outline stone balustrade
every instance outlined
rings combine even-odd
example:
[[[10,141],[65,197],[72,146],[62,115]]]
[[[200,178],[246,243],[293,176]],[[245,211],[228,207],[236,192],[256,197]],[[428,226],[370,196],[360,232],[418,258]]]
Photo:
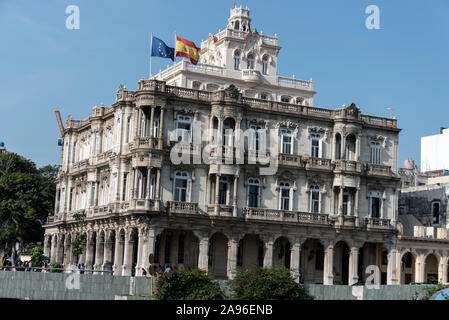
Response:
[[[167,204],[167,210],[169,214],[175,213],[180,214],[197,214],[198,212],[198,204],[196,203],[186,202],[172,201],[168,201]]]
[[[370,176],[391,176],[392,173],[391,168],[392,167],[388,166],[373,164],[367,163],[365,167],[365,173]]]
[[[311,157],[306,159],[306,169],[311,169],[326,170],[330,170],[332,169],[331,164],[331,160],[329,159],[319,158]]]
[[[279,210],[270,209],[262,208],[243,208],[243,214],[246,220],[265,220],[285,222],[291,222],[305,224],[315,224],[328,225],[329,223],[328,214],[309,213],[293,211]]]
[[[364,225],[369,229],[390,229],[391,227],[390,219],[386,219],[369,217],[364,217],[363,222],[364,220]]]
[[[362,166],[360,162],[351,160],[335,160],[334,162],[335,164],[335,166],[334,170],[339,171],[351,172],[356,173],[361,173],[362,171]]]

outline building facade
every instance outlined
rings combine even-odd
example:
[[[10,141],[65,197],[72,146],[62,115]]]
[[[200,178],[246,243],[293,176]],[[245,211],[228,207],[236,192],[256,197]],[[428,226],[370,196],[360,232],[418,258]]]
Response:
[[[263,266],[283,265],[290,268],[296,280],[304,283],[353,284],[368,278],[367,266],[379,267],[382,283],[394,284],[400,280],[397,250],[398,195],[400,183],[397,165],[399,131],[396,120],[364,115],[354,103],[339,109],[313,107],[313,82],[277,76],[277,56],[280,49],[276,37],[267,36],[252,29],[248,9],[233,8],[226,28],[202,42],[201,64],[193,66],[183,60],[147,80],[140,80],[134,92],[121,86],[111,107],[95,106],[91,116],[83,120],[67,119],[64,134],[64,155],[59,173],[54,217],[50,216],[45,226],[44,252],[54,261],[83,263],[96,274],[110,269],[117,275],[141,274],[140,269],[149,267],[148,255],[153,254],[157,265],[204,269],[216,279],[233,278],[237,270]],[[73,258],[71,246],[77,234],[84,234],[83,255]]]

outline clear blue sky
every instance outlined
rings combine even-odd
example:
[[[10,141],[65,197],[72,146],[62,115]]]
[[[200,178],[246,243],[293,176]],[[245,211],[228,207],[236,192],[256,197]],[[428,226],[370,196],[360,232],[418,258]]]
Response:
[[[57,145],[59,131],[53,111],[56,106],[60,107],[64,122],[69,113],[76,119],[83,119],[90,115],[93,106],[102,102],[106,105],[113,104],[116,90],[121,83],[131,90],[136,88],[138,79],[148,76],[150,31],[173,46],[174,32],[199,44],[201,39],[225,27],[233,1],[198,0],[194,1],[102,0],[70,0],[12,1],[0,0],[0,141],[5,141],[7,149],[31,159],[39,166],[60,163],[60,149]],[[388,107],[392,107],[400,128],[399,166],[406,157],[412,157],[419,163],[420,137],[438,133],[440,126],[449,126],[449,0],[414,1],[398,0],[259,1],[237,1],[237,5],[247,6],[251,9],[252,27],[267,34],[278,34],[282,49],[279,55],[278,73],[283,75],[306,79],[313,78],[318,93],[315,97],[315,106],[335,108],[353,101],[367,114],[389,116]],[[365,7],[375,3],[380,9],[380,30],[368,30],[365,26]],[[72,3],[80,7],[80,30],[67,30],[65,8]],[[172,61],[155,57],[153,61],[153,71],[159,70]]]

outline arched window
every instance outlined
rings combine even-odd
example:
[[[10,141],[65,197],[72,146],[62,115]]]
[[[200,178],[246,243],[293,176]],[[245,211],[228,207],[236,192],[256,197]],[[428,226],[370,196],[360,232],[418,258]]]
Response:
[[[234,53],[234,68],[235,70],[239,70],[240,62],[240,52],[241,51],[237,50]]]
[[[240,29],[240,25],[239,21],[235,21],[234,24],[234,28],[235,30],[239,30]]]
[[[181,172],[177,171],[174,175],[174,201],[183,202],[190,202],[191,200],[191,181],[189,173],[185,172]]]
[[[304,100],[305,99],[301,97],[297,97],[296,100],[296,104],[303,105]]]
[[[262,72],[263,74],[267,74],[268,68],[268,56],[266,55],[264,55],[262,61]]]
[[[279,187],[279,209],[282,210],[292,210],[292,206],[291,201],[292,199],[291,194],[292,190],[291,186],[289,182],[280,182]]]
[[[261,196],[260,187],[260,180],[258,179],[251,178],[249,179],[248,180],[248,207],[252,207],[256,208],[260,207],[260,200]]]
[[[246,26],[244,23],[242,26],[242,31],[246,32]]]
[[[321,211],[321,196],[320,187],[317,185],[313,185],[309,187],[310,197],[309,211],[313,213],[320,213]]]
[[[248,53],[247,60],[247,69],[254,69],[254,56],[251,52],[249,55]]]
[[[260,97],[262,100],[268,100],[268,96],[270,96],[266,93],[262,93]]]

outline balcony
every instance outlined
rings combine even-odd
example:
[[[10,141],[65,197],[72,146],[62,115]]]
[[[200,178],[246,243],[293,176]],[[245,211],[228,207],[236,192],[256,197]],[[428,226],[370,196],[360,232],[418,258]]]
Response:
[[[256,84],[260,82],[261,78],[261,75],[259,71],[251,69],[245,69],[243,70],[242,71],[242,80],[248,83],[252,83]]]
[[[387,177],[391,176],[392,173],[391,168],[390,166],[379,165],[375,164],[371,164],[367,163],[365,169],[365,171],[366,175],[371,176],[382,176]]]
[[[386,230],[391,229],[390,219],[375,218],[369,217],[364,217],[364,224],[367,228],[368,229],[381,229]]]
[[[168,201],[167,204],[167,210],[168,214],[197,214],[198,212],[198,204],[196,203],[186,202],[172,201]]]
[[[331,161],[330,159],[318,158],[311,157],[307,159],[306,160],[306,169],[311,170],[331,170]]]
[[[219,205],[211,204],[213,205],[208,205],[207,208],[208,215],[227,216],[233,216],[233,211],[234,207],[230,205],[217,204]],[[216,208],[217,210],[217,215],[216,212]]]
[[[281,166],[294,167],[298,168],[299,167],[304,167],[304,164],[302,160],[301,156],[297,155],[285,154],[279,154],[278,159],[280,160],[279,161],[278,165]]]
[[[303,224],[312,224],[329,225],[328,214],[308,213],[293,211],[278,210],[262,208],[243,208],[243,213],[246,220],[263,220],[285,222],[291,222]]]
[[[359,175],[362,171],[362,166],[360,162],[351,160],[334,160],[335,166],[334,170],[337,171],[342,171],[350,173],[359,173]]]
[[[331,217],[333,218],[331,219],[335,221],[335,226],[338,227],[358,227],[358,223],[357,218],[356,216],[344,215],[340,215],[335,217]]]

